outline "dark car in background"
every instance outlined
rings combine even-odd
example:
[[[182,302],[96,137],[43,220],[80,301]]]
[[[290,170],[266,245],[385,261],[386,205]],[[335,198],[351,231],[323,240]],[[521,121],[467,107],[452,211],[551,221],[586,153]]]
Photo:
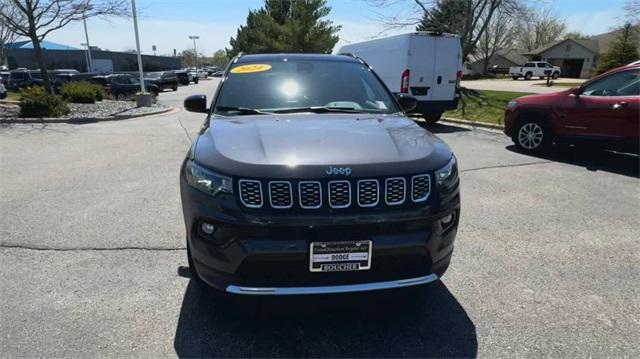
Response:
[[[173,91],[177,91],[178,87],[178,79],[174,71],[165,71],[161,72],[149,72],[144,74],[145,84],[150,83],[155,85],[162,91],[166,89],[170,89]]]
[[[510,137],[518,148],[525,152],[536,153],[545,152],[554,144],[585,144],[631,152],[640,152],[640,64],[620,67],[598,76],[584,83],[579,87],[558,92],[525,96],[510,101],[505,112],[505,134]]]
[[[141,91],[141,88],[139,79],[129,74],[113,74],[109,75],[101,75],[92,77],[90,81],[103,86],[109,95],[118,100],[129,100],[134,98],[135,94]],[[145,81],[146,90],[156,96],[160,93],[160,88],[154,84],[147,84]]]
[[[190,81],[190,77],[187,71],[181,70],[176,70],[178,71],[174,71],[174,73],[179,84],[184,86],[189,85]]]
[[[287,295],[340,293],[387,289],[427,284],[438,280],[449,267],[460,215],[459,179],[456,159],[448,145],[406,116],[417,105],[417,99],[405,94],[393,95],[370,67],[361,59],[343,55],[305,54],[271,54],[238,56],[217,91],[210,109],[205,95],[191,96],[184,101],[188,111],[208,113],[204,126],[188,152],[180,171],[181,198],[186,230],[188,261],[192,279],[205,288],[210,286],[229,293],[251,295]]]

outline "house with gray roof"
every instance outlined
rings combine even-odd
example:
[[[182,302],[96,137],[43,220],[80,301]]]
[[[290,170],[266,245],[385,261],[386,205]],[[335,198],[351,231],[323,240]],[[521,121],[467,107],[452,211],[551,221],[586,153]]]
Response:
[[[587,78],[591,77],[597,65],[600,56],[608,51],[611,45],[615,40],[618,30],[613,31],[593,36],[588,39],[568,39],[555,41],[523,54],[533,61],[547,61],[553,65],[561,67],[562,77],[577,78]]]
[[[520,66],[529,60],[524,56],[522,54],[525,50],[507,48],[509,49],[499,49],[494,55],[489,58],[487,71],[492,72],[507,72],[509,67],[514,66]],[[484,74],[484,68],[485,62],[483,57],[476,55],[470,55],[469,61],[464,64],[463,74],[467,75]]]

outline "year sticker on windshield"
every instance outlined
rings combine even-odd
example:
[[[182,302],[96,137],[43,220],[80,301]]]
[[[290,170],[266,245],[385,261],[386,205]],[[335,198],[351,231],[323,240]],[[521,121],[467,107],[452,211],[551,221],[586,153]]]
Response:
[[[266,64],[251,64],[247,65],[244,65],[238,66],[230,70],[231,73],[250,73],[266,71],[270,70],[273,66]]]

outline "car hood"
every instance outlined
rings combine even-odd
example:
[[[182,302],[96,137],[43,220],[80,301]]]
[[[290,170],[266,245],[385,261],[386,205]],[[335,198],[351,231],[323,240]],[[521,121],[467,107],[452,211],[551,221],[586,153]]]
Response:
[[[196,162],[226,174],[270,178],[311,178],[326,177],[329,167],[349,167],[353,176],[375,176],[420,173],[445,165],[451,156],[451,151],[441,140],[419,126],[414,121],[403,116],[360,114],[290,114],[286,115],[262,115],[212,118],[210,127],[203,132],[197,141],[194,156]]]

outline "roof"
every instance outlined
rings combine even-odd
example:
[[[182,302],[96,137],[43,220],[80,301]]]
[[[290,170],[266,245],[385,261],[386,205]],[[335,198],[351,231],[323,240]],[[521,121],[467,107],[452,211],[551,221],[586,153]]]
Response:
[[[296,53],[280,53],[278,54],[254,54],[241,56],[237,61],[237,63],[251,63],[263,61],[268,62],[281,61],[285,59],[296,61],[304,60],[309,61],[322,61],[345,62],[352,62],[356,63],[360,61],[355,58],[350,56],[342,55],[320,54]]]
[[[500,56],[507,60],[515,65],[521,65],[528,61],[526,57],[522,54],[527,51],[519,49],[508,48],[506,49],[499,49],[493,56]],[[471,55],[470,58],[471,62],[473,63],[484,60],[484,57],[476,55]]]
[[[540,55],[545,52],[561,44],[568,42],[572,42],[577,44],[597,54],[600,53],[598,44],[598,40],[589,39],[581,40],[567,39],[559,40],[553,41],[549,43],[524,54],[525,55]]]
[[[77,48],[62,44],[46,41],[41,41],[40,45],[43,49],[52,50],[78,50]],[[7,43],[4,47],[11,49],[33,49],[33,45],[31,41],[19,41],[17,42]]]

